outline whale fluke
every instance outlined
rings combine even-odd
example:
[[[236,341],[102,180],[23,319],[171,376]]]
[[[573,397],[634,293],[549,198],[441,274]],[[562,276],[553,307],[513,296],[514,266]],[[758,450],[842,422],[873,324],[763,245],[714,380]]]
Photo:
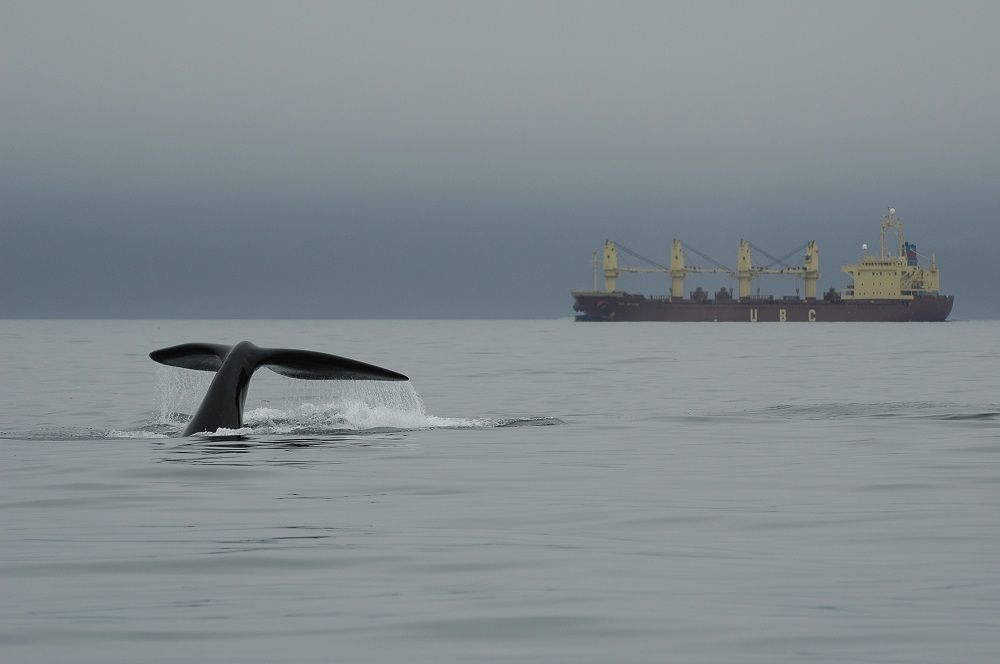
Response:
[[[232,346],[204,343],[188,343],[156,350],[150,353],[150,358],[162,364],[190,369],[217,372],[198,410],[186,428],[183,435],[226,428],[234,429],[242,427],[244,403],[250,379],[255,371],[262,366],[289,377],[310,380],[367,380],[404,381],[409,379],[405,375],[373,365],[335,355],[312,351],[277,348],[260,348],[246,340]]]

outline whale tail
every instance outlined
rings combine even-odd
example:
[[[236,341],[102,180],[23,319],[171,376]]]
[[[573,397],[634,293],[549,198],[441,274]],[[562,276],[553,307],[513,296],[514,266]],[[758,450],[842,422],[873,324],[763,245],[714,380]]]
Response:
[[[150,358],[162,364],[196,370],[217,372],[198,410],[185,430],[184,435],[205,431],[215,431],[220,428],[240,428],[242,424],[243,408],[250,378],[258,368],[265,367],[282,375],[305,380],[361,380],[404,381],[409,379],[403,374],[348,358],[312,351],[278,348],[260,348],[244,340],[234,346],[203,343],[190,343],[159,349],[150,353]]]

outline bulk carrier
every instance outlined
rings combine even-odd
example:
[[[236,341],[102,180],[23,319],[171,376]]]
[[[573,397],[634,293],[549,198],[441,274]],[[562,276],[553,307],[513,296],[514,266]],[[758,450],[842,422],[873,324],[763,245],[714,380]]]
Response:
[[[697,267],[686,264],[684,246],[678,239],[673,241],[669,267],[660,265],[610,240],[605,242],[603,260],[604,291],[597,289],[598,264],[595,251],[595,281],[593,291],[572,291],[577,321],[774,322],[828,322],[869,321],[880,322],[945,321],[952,310],[954,296],[939,294],[939,272],[933,255],[928,259],[916,252],[916,245],[905,241],[902,221],[890,207],[881,224],[879,255],[872,255],[864,244],[859,262],[841,267],[852,281],[843,294],[831,288],[818,299],[819,253],[816,242],[812,241],[783,258],[774,258],[746,240],[741,239],[735,271],[688,246],[689,250],[712,263],[716,267]],[[671,284],[670,296],[649,296],[617,290],[617,279],[623,273],[669,273]],[[751,293],[752,279],[765,275],[782,275],[800,278],[804,283],[804,295],[776,297]],[[724,286],[712,296],[699,287],[684,298],[684,285],[687,274],[727,274],[737,280],[738,296]],[[651,267],[626,267],[619,264],[618,249],[648,263]],[[753,265],[753,249],[773,260],[770,265],[761,268]],[[783,261],[803,249],[805,253],[802,267],[794,267]],[[886,231],[895,231],[895,248],[887,248]],[[922,257],[928,267],[919,264]]]

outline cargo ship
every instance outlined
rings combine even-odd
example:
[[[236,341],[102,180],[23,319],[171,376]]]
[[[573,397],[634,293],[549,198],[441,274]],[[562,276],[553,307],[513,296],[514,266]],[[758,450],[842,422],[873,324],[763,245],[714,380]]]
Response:
[[[813,240],[783,258],[774,258],[745,239],[740,241],[736,269],[732,269],[675,239],[672,246],[669,266],[660,265],[610,240],[605,242],[603,258],[604,290],[598,290],[598,263],[595,251],[594,290],[572,292],[577,321],[763,322],[840,322],[859,321],[882,322],[946,321],[952,309],[955,297],[939,293],[939,272],[933,254],[929,259],[917,252],[916,245],[905,241],[902,221],[890,207],[881,224],[879,254],[869,253],[867,245],[862,245],[862,255],[858,262],[842,266],[841,271],[849,275],[851,282],[842,293],[831,288],[818,297],[819,249]],[[664,273],[670,275],[670,295],[652,296],[625,292],[617,289],[617,280],[622,273]],[[803,295],[775,297],[751,293],[753,279],[766,275],[793,276],[803,281]],[[685,297],[685,279],[688,274],[727,274],[736,280],[738,291],[723,287],[713,294],[698,287]],[[646,263],[650,267],[627,267],[619,263],[619,249]],[[685,248],[712,263],[715,267],[699,267],[686,264]],[[784,260],[803,249],[805,253],[802,267],[788,265]],[[753,249],[773,260],[769,265],[761,267],[753,265]],[[895,233],[895,247],[887,246],[887,232]]]

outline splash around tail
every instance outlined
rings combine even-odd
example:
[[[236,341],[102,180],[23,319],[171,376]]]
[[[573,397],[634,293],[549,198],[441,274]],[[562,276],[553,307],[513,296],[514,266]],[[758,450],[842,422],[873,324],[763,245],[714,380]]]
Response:
[[[233,346],[203,343],[187,343],[150,352],[150,358],[161,364],[216,373],[196,413],[184,431],[183,436],[223,429],[240,429],[243,424],[243,410],[250,380],[257,368],[264,367],[288,377],[309,380],[358,380],[407,381],[407,375],[344,357],[312,351],[276,348],[261,348],[245,340]]]

